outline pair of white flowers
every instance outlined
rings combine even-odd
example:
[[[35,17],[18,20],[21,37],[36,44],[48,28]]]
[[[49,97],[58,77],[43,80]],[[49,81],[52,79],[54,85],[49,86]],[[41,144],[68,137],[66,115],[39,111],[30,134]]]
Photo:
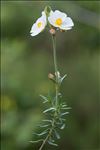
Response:
[[[49,23],[49,24],[55,28],[63,30],[68,30],[73,29],[71,28],[75,25],[74,24],[71,18],[70,17],[66,17],[68,16],[64,13],[58,10],[53,11],[51,10],[48,17],[47,15],[46,17],[46,15],[45,11],[42,12],[42,16],[39,18],[37,20],[33,25],[30,32],[31,34],[31,36],[35,36],[37,35],[44,30],[47,24],[48,21]]]

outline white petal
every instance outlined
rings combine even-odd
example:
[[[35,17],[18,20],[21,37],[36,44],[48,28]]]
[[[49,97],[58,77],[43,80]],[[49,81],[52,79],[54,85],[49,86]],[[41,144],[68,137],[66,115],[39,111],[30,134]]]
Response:
[[[74,26],[74,24],[71,18],[69,17],[67,17],[63,23],[65,25],[70,27]]]
[[[69,17],[68,16],[62,24],[60,28],[64,30],[70,30],[74,25],[74,24],[71,18]]]
[[[59,15],[55,13],[56,12],[51,11],[50,16],[48,18],[49,23],[55,27],[57,27],[59,26],[55,24],[56,20],[61,17],[57,16]]]
[[[37,27],[37,25],[35,26],[34,27],[31,31],[30,34],[31,32],[31,36],[34,36],[38,34],[44,30],[45,26],[44,26],[40,28]]]
[[[50,21],[54,22],[55,21],[55,17],[54,12],[50,12],[50,16],[48,17],[48,21]]]
[[[43,14],[40,18],[37,19],[36,23],[34,23],[32,27],[30,32],[32,37],[33,36],[34,36],[38,34],[43,31],[47,23],[46,19],[46,15]],[[37,25],[39,22],[40,22],[42,22],[42,25],[39,29]]]
[[[69,27],[61,26],[60,29],[65,30],[71,30],[72,28],[73,27]]]
[[[47,18],[45,12],[43,10],[41,20],[42,18],[45,24],[46,27],[47,23]]]
[[[55,26],[55,19],[50,16],[49,18],[48,16],[48,20],[51,25]]]
[[[55,24],[55,23],[58,18],[61,18],[63,22],[64,20],[65,22],[65,20],[67,16],[66,14],[58,10],[54,11],[55,12],[51,11],[50,16],[48,18],[49,23],[55,27],[59,27],[60,26]]]
[[[47,16],[43,15],[41,17],[37,19],[36,23],[40,22],[44,22],[46,25],[46,17]]]
[[[30,36],[35,36],[39,34],[41,32],[35,32],[30,34],[32,35]]]
[[[41,18],[41,20],[42,18],[47,25],[47,20],[45,12],[43,10]]]
[[[39,34],[40,32],[42,32],[37,30],[33,32],[32,31],[31,36],[35,36]]]
[[[42,15],[46,15],[44,10],[43,12],[42,10]]]
[[[30,33],[32,33],[36,28],[36,24],[35,22],[32,26]]]
[[[67,14],[64,13],[58,10],[57,10],[53,13],[56,13],[54,14],[60,17],[58,18],[63,18],[63,19],[67,17]]]
[[[44,30],[45,26],[43,26],[39,28],[38,29],[37,24],[35,24],[33,29],[32,29],[30,33],[31,33],[32,36],[34,36],[38,34]]]

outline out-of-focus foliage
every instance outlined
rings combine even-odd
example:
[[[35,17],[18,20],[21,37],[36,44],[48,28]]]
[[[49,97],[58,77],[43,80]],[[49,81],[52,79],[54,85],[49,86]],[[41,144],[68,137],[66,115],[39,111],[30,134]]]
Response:
[[[50,91],[53,95],[54,88],[52,84],[48,80],[47,76],[49,72],[54,72],[53,64],[52,51],[52,44],[50,34],[47,30],[35,37],[31,37],[29,33],[32,25],[35,20],[40,16],[42,11],[46,5],[50,5],[54,10],[58,9],[67,13],[73,20],[75,24],[73,29],[65,33],[57,33],[57,50],[58,62],[60,70],[63,74],[67,73],[68,76],[62,86],[63,98],[66,102],[72,108],[66,122],[68,126],[62,133],[61,139],[59,141],[59,147],[55,148],[58,150],[99,150],[100,146],[99,141],[99,120],[100,76],[100,71],[99,67],[100,63],[99,30],[99,1],[92,2],[86,1],[69,2],[59,1],[52,2],[54,1],[36,1],[32,2],[18,1],[20,2],[12,1],[2,1],[1,14],[1,23],[2,27],[1,38],[1,88],[2,92],[1,99],[1,103],[2,119],[1,124],[2,150],[38,150],[39,145],[34,145],[28,142],[31,140],[35,140],[35,136],[32,134],[38,129],[37,125],[44,117],[42,113],[45,107],[42,102],[39,96],[40,94],[47,95]],[[47,145],[44,149],[48,150],[55,149]],[[89,25],[89,14],[91,19],[93,18],[93,21]]]

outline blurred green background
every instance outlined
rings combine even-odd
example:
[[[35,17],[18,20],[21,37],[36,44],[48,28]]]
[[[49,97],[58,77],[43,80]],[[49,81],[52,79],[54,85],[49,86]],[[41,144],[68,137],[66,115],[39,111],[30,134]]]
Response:
[[[44,150],[100,150],[99,127],[99,111],[100,107],[99,103],[100,93],[100,45],[99,41],[100,17],[100,2],[98,1],[50,1],[14,1],[2,1],[1,4],[1,80],[1,110],[2,114],[1,127],[1,140],[2,144],[1,146],[2,150],[38,150],[39,144],[34,145],[28,142],[36,139],[32,132],[39,131],[37,124],[45,117],[41,112],[45,109],[41,99],[38,95],[42,94],[47,95],[50,90],[52,94],[54,89],[51,82],[48,79],[48,73],[54,73],[53,56],[51,37],[48,30],[47,30],[35,37],[31,37],[29,33],[32,25],[38,17],[40,17],[43,10],[46,5],[50,5],[54,11],[57,9],[67,13],[73,20],[75,25],[72,30],[65,33],[57,33],[57,53],[59,68],[62,75],[66,73],[68,75],[65,81],[63,82],[61,90],[63,94],[63,100],[71,107],[70,114],[66,119],[67,126],[61,133],[61,139],[58,141],[59,147],[45,146]]]

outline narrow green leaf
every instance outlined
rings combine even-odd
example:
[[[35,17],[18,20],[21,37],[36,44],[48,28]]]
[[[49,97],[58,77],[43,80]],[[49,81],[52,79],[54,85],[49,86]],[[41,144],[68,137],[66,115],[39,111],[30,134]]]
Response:
[[[66,73],[61,79],[61,82],[64,80],[67,75]]]
[[[47,113],[45,112],[56,110],[54,109],[56,108],[52,107],[48,109],[47,108],[44,112],[43,110],[43,113]]]
[[[66,113],[61,113],[61,117],[62,116],[69,114],[69,112],[64,112]]]
[[[62,94],[60,93],[58,93],[58,96],[62,96]]]
[[[53,140],[51,136],[49,139],[50,142],[54,143],[55,142],[54,138]]]
[[[42,132],[38,134],[39,133],[32,133],[38,136],[41,136],[47,133],[48,131],[48,129],[47,129]]]
[[[45,128],[46,127],[50,126],[50,124],[46,124],[48,125],[40,125],[39,127]]]
[[[55,146],[59,146],[57,144],[50,141],[48,141],[49,144]]]
[[[42,95],[39,96],[44,100],[43,104],[44,103],[48,102],[48,98]]]
[[[63,109],[71,109],[71,107],[62,107],[64,108],[60,108]]]
[[[68,105],[64,104],[63,103],[62,107],[66,107]]]
[[[65,124],[64,124],[59,128],[63,130],[65,128]]]
[[[52,120],[43,120],[41,121],[48,122],[52,123]]]
[[[44,132],[43,132],[39,134],[36,135],[41,136],[47,133],[46,131]]]
[[[56,132],[58,131],[54,129],[55,135],[57,139],[60,139],[60,136],[58,132]]]
[[[34,141],[28,141],[32,143],[37,143],[44,140],[45,139],[42,139]]]

